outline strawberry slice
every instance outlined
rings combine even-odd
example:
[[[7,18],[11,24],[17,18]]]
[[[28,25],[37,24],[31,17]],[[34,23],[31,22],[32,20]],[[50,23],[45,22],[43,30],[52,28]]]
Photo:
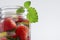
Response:
[[[4,31],[8,31],[12,30],[16,28],[16,23],[10,18],[5,18],[3,22],[4,30]]]
[[[19,26],[16,31],[16,35],[22,40],[27,40],[28,34],[28,30],[29,32],[28,27],[24,26]]]

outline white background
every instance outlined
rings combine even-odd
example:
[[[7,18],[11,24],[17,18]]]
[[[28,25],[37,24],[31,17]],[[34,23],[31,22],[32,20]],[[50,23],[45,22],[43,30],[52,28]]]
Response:
[[[34,24],[31,24],[31,40],[60,40],[60,0],[31,0],[32,4],[31,6],[35,7],[37,10],[39,17],[39,22]],[[0,0],[0,7],[11,5],[23,5],[23,2],[27,0]]]

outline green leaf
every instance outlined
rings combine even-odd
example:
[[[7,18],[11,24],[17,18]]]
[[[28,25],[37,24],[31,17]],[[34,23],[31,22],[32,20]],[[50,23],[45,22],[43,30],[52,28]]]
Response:
[[[29,8],[31,4],[31,1],[26,1],[24,4],[25,9],[26,8]]]
[[[28,10],[27,19],[32,23],[38,22],[38,16],[37,12],[35,8],[30,7],[29,9],[28,7]]]
[[[25,9],[24,11],[24,7],[21,7],[17,9],[16,12],[18,14],[24,13]]]

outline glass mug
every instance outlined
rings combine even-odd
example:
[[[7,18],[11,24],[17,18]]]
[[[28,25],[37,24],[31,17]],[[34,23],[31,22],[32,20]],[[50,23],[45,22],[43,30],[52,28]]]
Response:
[[[30,28],[29,29],[29,24],[30,24],[28,19],[26,17],[24,13],[20,14],[16,14],[16,10],[21,7],[13,6],[15,7],[5,7],[0,9],[0,40],[30,40],[29,36],[30,37],[29,30]]]

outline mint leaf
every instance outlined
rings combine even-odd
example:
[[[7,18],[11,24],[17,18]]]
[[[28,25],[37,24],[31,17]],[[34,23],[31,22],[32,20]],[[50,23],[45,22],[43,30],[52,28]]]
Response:
[[[27,9],[28,13],[27,16],[28,20],[32,23],[38,22],[38,16],[37,12],[35,8],[30,7],[29,9],[28,7],[28,11]]]
[[[29,8],[30,4],[31,6],[31,1],[26,1],[24,4],[25,9],[26,8]]]
[[[24,11],[24,7],[21,7],[17,9],[16,12],[18,14],[24,13],[25,9]]]

